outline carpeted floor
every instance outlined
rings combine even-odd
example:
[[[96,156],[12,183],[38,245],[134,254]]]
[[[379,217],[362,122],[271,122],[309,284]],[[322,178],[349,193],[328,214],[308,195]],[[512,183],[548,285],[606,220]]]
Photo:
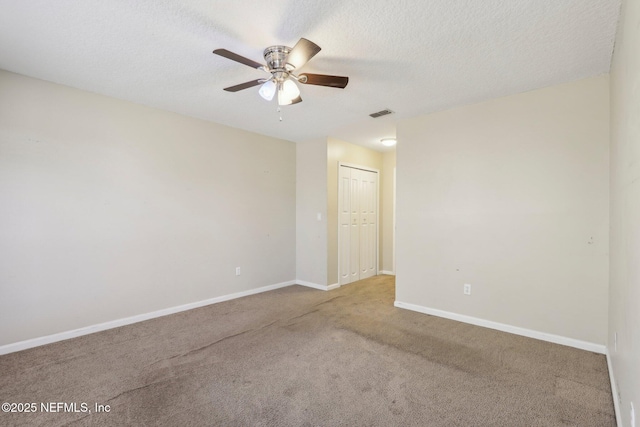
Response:
[[[294,286],[206,307],[0,357],[0,401],[7,402],[38,403],[37,413],[0,413],[0,425],[58,425],[281,426],[561,426],[616,426],[605,356],[395,308],[393,276],[379,276],[327,292]],[[76,402],[78,412],[63,412],[42,413],[40,402]],[[110,412],[95,413],[95,403],[110,406]]]

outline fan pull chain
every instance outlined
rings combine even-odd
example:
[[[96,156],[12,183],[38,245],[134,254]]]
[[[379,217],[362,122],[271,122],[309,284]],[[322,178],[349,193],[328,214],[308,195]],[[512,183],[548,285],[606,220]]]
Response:
[[[279,121],[282,122],[283,118],[282,119],[282,114],[280,106],[278,106],[277,111],[279,115]]]

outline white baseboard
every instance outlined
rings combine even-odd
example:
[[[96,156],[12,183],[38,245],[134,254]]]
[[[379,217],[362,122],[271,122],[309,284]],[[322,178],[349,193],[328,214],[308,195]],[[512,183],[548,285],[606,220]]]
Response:
[[[391,271],[384,270],[381,270],[380,269],[379,274],[388,275],[394,275],[395,277],[395,273]]]
[[[0,355],[11,353],[39,346],[69,339],[135,323],[197,308],[217,303],[293,285],[297,281],[289,281],[213,298],[159,310],[152,312],[106,322],[59,333],[31,339],[0,346]]]
[[[622,422],[620,408],[620,403],[618,398],[619,394],[617,384],[614,373],[611,359],[609,351],[609,347],[606,350],[606,357],[609,375],[614,406],[616,421],[618,427],[622,427]]]
[[[332,290],[337,288],[341,286],[340,285],[336,283],[337,284],[327,285],[322,285],[302,280],[296,280],[295,282],[296,284],[312,288],[321,290],[326,291]]]
[[[436,309],[429,308],[399,301],[395,301],[394,306],[405,309],[471,324],[523,336],[568,346],[601,354],[606,354],[606,346],[598,344],[542,332],[536,331],[501,323],[459,314]]]

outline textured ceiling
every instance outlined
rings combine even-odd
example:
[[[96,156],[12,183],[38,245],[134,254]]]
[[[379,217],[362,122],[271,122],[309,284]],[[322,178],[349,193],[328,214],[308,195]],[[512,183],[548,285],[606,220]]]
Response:
[[[243,2],[227,0],[0,0],[0,68],[21,74],[297,142],[330,136],[378,149],[380,138],[395,135],[395,120],[609,72],[620,0],[394,0],[343,1],[279,0]],[[279,44],[293,46],[301,36],[321,45],[322,51],[301,70],[307,72],[350,76],[350,83],[345,90],[300,84],[304,103],[283,107],[283,121],[279,122],[275,102],[268,103],[259,97],[256,87],[232,94],[221,88],[266,76],[262,72],[210,53],[217,48],[225,48],[262,63],[264,47]],[[368,114],[388,108],[397,114],[372,120]]]

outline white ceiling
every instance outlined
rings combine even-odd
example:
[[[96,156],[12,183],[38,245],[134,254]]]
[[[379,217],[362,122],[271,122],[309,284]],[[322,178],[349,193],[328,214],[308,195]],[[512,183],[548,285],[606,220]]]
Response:
[[[395,120],[609,72],[620,0],[370,0],[366,1],[310,0],[231,1],[219,0],[0,0],[0,65],[2,69],[295,142],[330,136],[383,151],[378,139],[395,135]],[[323,48],[301,71],[350,76],[349,84],[344,90],[300,84],[304,103],[283,107],[283,121],[279,122],[275,102],[268,103],[258,96],[258,86],[232,94],[221,89],[266,76],[262,72],[213,54],[215,48],[225,48],[262,63],[264,47],[279,44],[292,46],[303,36]],[[368,114],[388,108],[397,114],[372,120]]]

